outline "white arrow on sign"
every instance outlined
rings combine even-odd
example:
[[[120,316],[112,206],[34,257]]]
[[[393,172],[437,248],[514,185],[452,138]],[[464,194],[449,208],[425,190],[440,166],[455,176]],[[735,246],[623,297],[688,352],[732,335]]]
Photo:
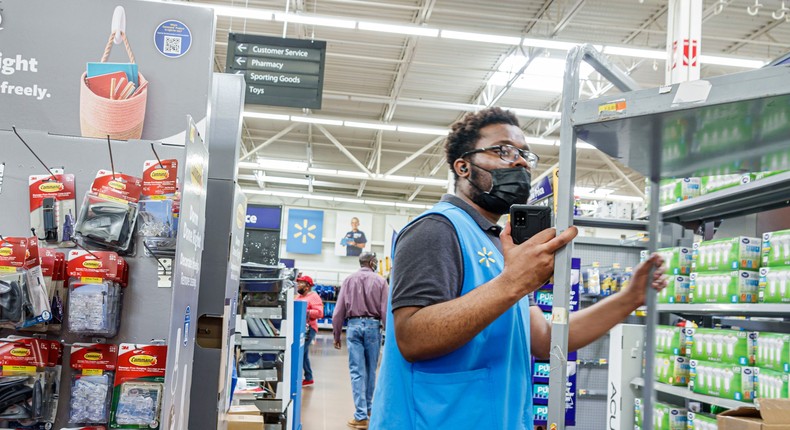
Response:
[[[238,44],[237,47],[237,51],[242,52],[246,52],[247,48],[247,45],[245,44]]]
[[[237,65],[241,66],[245,64],[246,64],[246,58],[242,57],[238,57],[240,58],[236,58],[235,63],[236,61]]]
[[[246,73],[243,71],[238,71],[236,72],[235,73],[235,74],[239,75],[243,75]]]

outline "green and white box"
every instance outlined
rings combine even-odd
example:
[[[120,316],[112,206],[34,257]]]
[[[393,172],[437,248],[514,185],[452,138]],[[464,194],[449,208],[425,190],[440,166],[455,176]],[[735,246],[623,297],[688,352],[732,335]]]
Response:
[[[790,373],[790,334],[763,332],[755,332],[753,336],[755,347],[755,366],[765,369],[780,371],[786,373]]]
[[[638,397],[634,399],[634,418],[635,430],[641,430],[643,423],[643,410],[642,399]]]
[[[730,174],[722,175],[704,176],[700,178],[700,195],[704,195],[724,189],[738,186],[743,184],[747,184],[752,181],[753,175],[749,173],[745,174]]]
[[[781,230],[777,231],[764,233],[762,239],[762,267],[771,267],[790,266],[790,230]]]
[[[657,325],[655,333],[656,345],[656,353],[672,355],[685,355],[685,335],[682,331],[681,327],[664,325]]]
[[[785,399],[790,398],[788,386],[788,374],[783,372],[779,372],[767,369],[763,369],[759,368],[755,368],[756,385],[756,394],[757,398],[778,398]]]
[[[669,205],[696,197],[700,196],[700,178],[692,177],[693,178],[672,179],[668,179],[660,181],[660,197],[659,206],[665,206]]]
[[[658,303],[666,304],[681,303],[688,303],[690,291],[690,279],[688,276],[677,275],[673,276],[669,276],[667,287],[657,293],[657,299]]]
[[[676,247],[672,248],[665,248],[659,249],[655,252],[658,254],[664,259],[667,269],[666,273],[669,275],[687,275],[691,273],[692,261],[692,250],[685,247]]]
[[[681,386],[686,386],[689,382],[690,364],[688,358],[681,356],[662,354],[655,354],[655,377],[656,381],[670,385]]]
[[[690,303],[757,303],[759,288],[759,272],[738,270],[726,272],[706,272],[702,273],[694,272],[690,275],[691,286]]]
[[[764,267],[759,270],[760,277],[758,301],[762,303],[790,303],[790,267]]]
[[[754,344],[749,332],[723,329],[687,328],[687,332],[692,329],[692,336],[693,342],[689,356],[694,360],[720,362],[748,366],[753,364]]]
[[[687,430],[718,430],[716,416],[697,412],[688,412],[687,417]]]
[[[755,382],[754,367],[736,365],[695,360],[690,360],[690,380],[689,387],[693,392],[723,398],[748,402],[753,400],[755,395]]]
[[[653,430],[687,430],[687,409],[673,405],[659,402],[655,403],[653,415]]]
[[[694,243],[693,248],[693,258],[692,271],[698,272],[709,271],[744,270],[758,270],[760,266],[762,241],[756,238],[740,236],[738,237]]]

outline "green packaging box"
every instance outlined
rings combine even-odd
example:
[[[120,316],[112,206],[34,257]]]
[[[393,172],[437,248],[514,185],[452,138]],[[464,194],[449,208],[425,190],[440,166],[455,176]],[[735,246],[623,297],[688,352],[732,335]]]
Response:
[[[668,304],[677,303],[688,303],[690,291],[690,279],[688,276],[677,275],[669,277],[667,287],[660,291],[657,295],[658,303]]]
[[[743,271],[717,272],[693,272],[690,276],[691,286],[690,303],[757,303],[759,288],[759,271]]]
[[[762,258],[761,256],[762,267],[773,267],[790,266],[790,230],[779,230],[781,231],[767,232],[762,235]]]
[[[656,346],[656,353],[669,355],[684,356],[686,355],[685,346],[685,336],[681,328],[676,326],[658,325],[655,332]]]
[[[653,417],[653,430],[687,430],[687,409],[673,405],[659,402],[655,403]]]
[[[693,256],[692,271],[698,272],[707,271],[750,270],[758,270],[760,266],[762,241],[756,238],[740,236],[738,237],[694,243],[693,248]]]
[[[753,179],[754,181],[759,180],[760,180],[773,176],[787,172],[789,170],[773,170],[769,171],[765,171],[759,172],[752,174],[754,175]]]
[[[721,190],[749,183],[752,181],[753,175],[748,173],[746,174],[730,174],[722,175],[704,176],[700,178],[700,196]]]
[[[643,413],[642,398],[634,398],[634,408],[635,430],[641,430],[643,423]]]
[[[717,429],[717,421],[715,416],[707,414],[695,412],[688,412],[687,417],[687,430],[702,430]]]
[[[692,344],[689,355],[691,359],[699,361],[706,361],[719,362],[736,365],[750,366],[754,363],[753,354],[754,356],[753,339],[749,332],[732,330],[718,329],[690,328],[686,331],[692,330]]]
[[[688,385],[690,368],[689,361],[686,357],[666,354],[655,354],[655,375],[656,381],[670,385],[680,386],[684,386]]]
[[[790,373],[790,334],[763,332],[756,332],[752,335],[755,346],[755,366],[765,369],[780,371],[786,373]]]
[[[790,303],[790,267],[764,267],[759,270],[760,276],[758,299],[759,303]]]
[[[666,273],[669,275],[687,275],[691,273],[692,259],[692,250],[684,247],[676,247],[672,248],[663,248],[656,251],[664,260],[667,268]]]
[[[790,398],[788,394],[790,393],[788,385],[788,374],[767,369],[758,368],[755,368],[756,385],[755,383],[757,398],[778,398],[785,399]]]
[[[665,179],[660,182],[660,191],[659,206],[665,206],[669,205],[696,197],[700,196],[700,178],[692,177],[693,178],[671,179]]]
[[[692,391],[700,394],[746,402],[753,401],[755,394],[755,382],[754,367],[736,365],[695,360],[690,360],[690,380],[689,387]]]

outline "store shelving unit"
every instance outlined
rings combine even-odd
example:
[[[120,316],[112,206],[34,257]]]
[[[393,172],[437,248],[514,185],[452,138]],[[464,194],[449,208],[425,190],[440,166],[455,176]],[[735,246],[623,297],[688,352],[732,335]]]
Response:
[[[659,304],[655,309],[659,312],[669,312],[679,314],[702,315],[733,316],[742,316],[749,315],[769,317],[767,316],[787,317],[790,306],[782,304],[751,304],[737,303],[735,304]]]
[[[638,90],[635,82],[601,56],[591,45],[574,47],[568,54],[563,92],[560,156],[560,171],[566,173],[560,177],[557,227],[560,232],[574,224],[572,192],[575,181],[576,142],[580,138],[646,176],[650,182],[649,250],[654,251],[659,243],[660,220],[688,225],[701,225],[726,218],[751,214],[787,205],[790,186],[790,174],[786,173],[670,206],[659,212],[659,181],[663,178],[692,176],[723,168],[732,172],[769,170],[765,158],[790,151],[787,138],[790,127],[786,121],[768,125],[772,113],[785,112],[790,101],[790,84],[787,67],[771,67],[689,83],[669,85],[656,89]],[[643,383],[645,429],[652,430],[652,417],[657,385],[654,381],[655,330],[658,312],[682,312],[722,313],[746,315],[753,311],[776,312],[777,308],[763,305],[701,306],[696,310],[689,306],[657,307],[655,291],[649,290],[647,297],[648,316],[644,343],[646,362]],[[579,69],[582,61],[587,62],[624,93],[589,100],[579,100]],[[555,324],[552,333],[552,351],[567,351],[568,324],[565,315],[554,315]],[[558,285],[568,285],[571,248],[559,252],[555,260],[555,279]],[[565,382],[565,357],[561,352],[552,356],[552,369],[558,369],[550,385],[552,393]],[[551,397],[549,404],[549,422],[559,429],[565,429],[562,413],[562,399]],[[710,127],[740,127],[736,137],[725,140],[722,133],[711,139],[703,125]],[[567,294],[555,294],[555,303],[567,304]],[[715,123],[710,119],[717,116],[732,120]]]
[[[754,404],[750,403],[699,394],[692,391],[686,387],[682,386],[674,386],[662,383],[654,382],[653,386],[655,390],[676,397],[722,407],[729,409],[735,409],[739,407],[745,407],[754,406]],[[644,378],[635,378],[630,382],[635,386],[640,387],[644,387]]]

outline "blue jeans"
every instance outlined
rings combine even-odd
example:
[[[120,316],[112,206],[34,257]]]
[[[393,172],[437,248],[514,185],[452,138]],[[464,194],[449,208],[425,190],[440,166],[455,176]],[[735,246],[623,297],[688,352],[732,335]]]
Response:
[[[311,366],[309,359],[309,347],[312,342],[315,338],[317,333],[314,329],[308,326],[305,336],[304,358],[303,360],[304,380],[313,380],[313,374]]]
[[[375,386],[376,372],[381,344],[380,321],[371,319],[352,319],[348,321],[347,334],[347,345],[349,352],[349,364],[355,411],[354,418],[358,420],[365,420],[369,418],[368,412],[372,407],[372,399]]]

